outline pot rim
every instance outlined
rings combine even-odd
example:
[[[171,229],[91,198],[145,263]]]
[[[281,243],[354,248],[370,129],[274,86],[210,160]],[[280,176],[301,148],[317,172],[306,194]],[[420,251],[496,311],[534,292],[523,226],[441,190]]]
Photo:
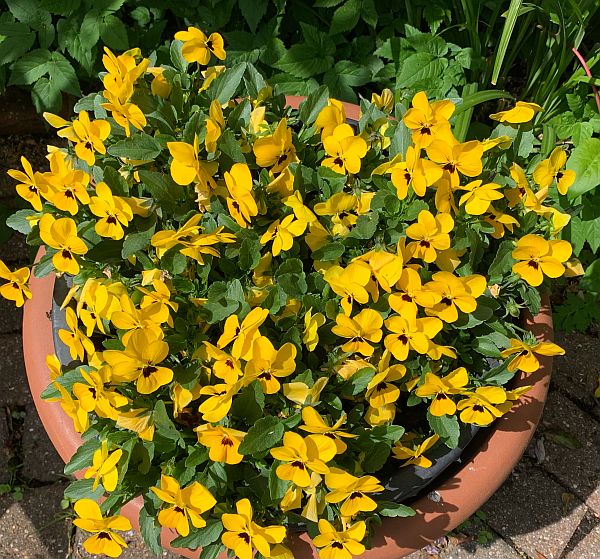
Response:
[[[481,447],[452,474],[438,485],[432,484],[432,491],[410,504],[416,512],[416,516],[405,518],[384,518],[371,543],[371,548],[361,555],[361,559],[399,559],[418,550],[452,530],[478,510],[502,484],[520,459],[533,435],[541,416],[549,387],[552,357],[539,355],[540,369],[532,374],[519,373],[515,383],[515,387],[531,385],[531,389],[517,401],[510,411],[495,422],[479,443]],[[32,298],[25,303],[23,319],[23,348],[27,377],[38,414],[53,445],[66,464],[82,442],[81,436],[74,430],[71,420],[63,411],[59,402],[48,402],[41,399],[41,394],[50,381],[45,359],[47,355],[55,353],[52,329],[51,315],[55,274],[50,274],[42,279],[31,275],[30,284]],[[524,325],[539,341],[553,341],[552,317],[548,296],[542,298],[542,306],[538,316],[524,316]],[[297,558],[317,557],[317,552],[307,533],[291,534],[289,545]],[[197,559],[200,552],[170,547],[170,543],[177,535],[175,531],[162,528],[161,541],[163,547],[190,559]],[[139,512],[143,504],[142,497],[137,497],[122,507],[121,514],[129,518],[134,528],[139,531]],[[360,107],[344,102],[347,118],[359,120]],[[305,97],[287,96],[288,105],[296,109]],[[43,248],[38,252],[37,259],[43,254]],[[221,554],[218,559],[225,559],[227,555]]]

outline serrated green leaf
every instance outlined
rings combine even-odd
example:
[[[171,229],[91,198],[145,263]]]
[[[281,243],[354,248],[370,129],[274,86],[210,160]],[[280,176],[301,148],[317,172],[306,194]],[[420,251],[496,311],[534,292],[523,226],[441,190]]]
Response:
[[[160,544],[161,527],[157,519],[155,514],[150,514],[144,506],[140,511],[139,515],[140,531],[144,541],[156,556],[162,555],[163,550]]]
[[[335,10],[332,19],[330,29],[330,34],[333,35],[352,30],[358,22],[361,11],[361,0],[347,0]]]
[[[9,81],[9,85],[30,85],[38,80],[48,72],[48,64],[51,58],[51,54],[49,50],[45,49],[37,49],[26,54],[14,63]]]
[[[568,191],[569,198],[572,199],[592,190],[600,184],[600,138],[589,138],[581,142],[573,151],[567,162],[567,168],[576,171],[576,178],[574,183]]]

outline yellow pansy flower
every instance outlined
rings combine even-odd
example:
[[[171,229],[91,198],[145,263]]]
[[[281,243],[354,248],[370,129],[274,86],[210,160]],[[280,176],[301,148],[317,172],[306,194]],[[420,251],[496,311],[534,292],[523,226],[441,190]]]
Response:
[[[152,441],[153,439],[155,428],[152,410],[141,408],[133,409],[126,412],[119,412],[116,424],[119,427],[130,430],[138,434],[138,436],[143,440]]]
[[[282,542],[286,536],[286,527],[273,525],[264,527],[260,526],[253,521],[253,511],[249,499],[242,499],[236,502],[236,510],[237,514],[227,513],[222,514],[221,519],[225,530],[221,537],[222,544],[232,550],[238,559],[252,559],[255,550],[265,557],[272,557],[271,547]]]
[[[222,65],[215,65],[207,68],[201,72],[202,76],[204,80],[199,90],[199,92],[205,91],[220,74],[225,71],[226,67]]]
[[[285,206],[290,207],[298,220],[307,224],[313,223],[317,221],[317,218],[310,208],[304,205],[300,191],[294,191],[293,193],[282,200]],[[289,173],[289,169],[283,173]]]
[[[491,204],[489,208],[490,215],[484,217],[484,220],[494,227],[494,231],[491,236],[496,239],[504,238],[505,233],[505,229],[512,233],[514,232],[514,227],[519,225],[519,221],[511,215],[495,209]]]
[[[564,167],[567,161],[567,156],[565,151],[560,147],[556,147],[552,152],[549,158],[542,161],[538,164],[533,173],[534,181],[542,188],[548,187],[556,180],[558,190],[560,194],[565,195],[576,179],[576,172],[572,170],[565,170]]]
[[[322,559],[350,559],[354,556],[358,556],[365,552],[365,546],[360,542],[364,539],[366,531],[366,525],[364,521],[360,521],[338,532],[331,523],[324,519],[319,519],[318,526],[320,534],[316,536],[313,540],[314,545],[319,548],[319,557]]]
[[[212,53],[218,60],[225,60],[226,55],[223,38],[219,33],[212,33],[207,37],[202,31],[195,27],[189,26],[186,31],[180,31],[174,34],[175,39],[183,41],[182,52],[183,58],[189,63],[196,62],[203,66],[207,65]]]
[[[126,346],[134,332],[142,329],[150,333],[157,339],[162,338],[163,335],[161,325],[168,321],[170,315],[168,309],[160,303],[154,303],[144,308],[138,309],[126,293],[123,293],[119,299],[120,309],[112,312],[110,320],[116,328],[127,331],[123,336],[122,341]]]
[[[73,215],[77,214],[79,208],[78,201],[83,204],[88,204],[90,199],[87,190],[87,186],[90,179],[89,175],[83,171],[78,169],[74,169],[72,163],[62,151],[56,150],[50,154],[49,158],[50,164],[50,172],[46,172],[40,175],[47,189],[41,191],[42,195],[58,208],[59,210],[66,211]]]
[[[507,396],[506,392],[502,387],[496,386],[485,386],[477,388],[474,392],[465,392],[463,393],[467,398],[460,400],[457,405],[457,408],[460,412],[460,420],[465,423],[469,423],[484,426],[488,425],[510,408],[510,405],[506,407],[502,405],[507,403]]]
[[[212,367],[212,371],[215,376],[221,379],[228,384],[232,384],[236,382],[242,374],[242,369],[240,361],[217,347],[205,341],[203,347],[206,353],[206,357],[213,362]]]
[[[144,296],[140,304],[140,308],[143,309],[150,307],[154,304],[158,302],[160,310],[158,314],[168,312],[170,308],[174,312],[178,312],[179,304],[171,300],[171,291],[165,282],[160,279],[153,279],[152,284],[153,292],[143,287],[137,287],[138,290],[144,294]]]
[[[212,191],[216,189],[216,185],[213,176],[217,170],[217,162],[207,162],[199,160],[199,142],[196,134],[192,145],[185,142],[167,142],[167,146],[173,159],[170,165],[170,174],[174,181],[179,185],[186,186],[193,182],[197,182],[201,186],[205,196],[209,196]]]
[[[45,361],[47,367],[50,373],[50,378],[52,381],[57,379],[58,377],[62,375],[62,370],[60,361],[56,355],[57,354],[50,354],[46,356]]]
[[[403,268],[403,260],[400,255],[381,250],[372,250],[354,259],[353,262],[365,262],[369,267],[371,271],[371,276],[366,288],[370,294],[373,301],[377,302],[379,298],[379,286],[386,292],[390,293],[394,284],[400,279]]]
[[[128,102],[123,102],[109,91],[104,91],[103,95],[108,101],[100,104],[103,108],[110,112],[115,122],[124,128],[127,137],[131,136],[130,125],[139,130],[143,130],[147,123],[147,120],[142,110],[136,104]]]
[[[501,111],[490,115],[490,119],[498,121],[502,123],[517,124],[525,123],[531,121],[534,117],[536,113],[543,111],[543,109],[539,104],[521,101],[517,101],[514,108],[505,111]]]
[[[400,395],[400,390],[393,382],[400,380],[406,373],[406,367],[401,364],[390,365],[391,355],[390,351],[386,350],[381,357],[378,366],[378,370],[366,387],[365,398],[373,408],[380,408],[396,402]]]
[[[131,523],[126,517],[119,515],[107,517],[103,517],[100,507],[96,502],[90,499],[79,499],[74,506],[74,510],[77,517],[73,520],[73,524],[79,528],[94,535],[84,540],[83,544],[84,548],[88,553],[104,555],[111,557],[118,557],[121,555],[123,548],[129,547],[125,541],[116,531],[128,531],[132,529]]]
[[[440,213],[434,216],[427,210],[421,210],[418,215],[417,222],[410,225],[406,230],[407,237],[414,240],[408,245],[414,252],[414,257],[423,259],[427,263],[435,261],[438,251],[449,249],[451,244],[449,232],[454,228],[454,221],[451,215],[447,213]]]
[[[306,228],[307,222],[295,219],[295,215],[289,215],[281,220],[277,219],[270,224],[266,232],[260,237],[260,244],[266,244],[271,241],[273,242],[272,247],[272,252],[273,256],[277,256],[283,251],[287,251],[291,249],[294,242],[294,238],[303,234]]]
[[[436,189],[434,203],[435,207],[439,213],[452,213],[450,212],[458,213],[458,208],[454,198],[454,194],[457,189],[458,185],[453,185],[450,175],[447,171],[444,171],[442,177],[432,186]]]
[[[164,68],[160,67],[149,67],[148,72],[154,76],[151,83],[151,93],[164,99],[168,98],[171,92],[172,88],[170,84],[167,80],[164,74]]]
[[[384,340],[384,345],[398,361],[405,361],[411,349],[423,354],[428,352],[432,344],[431,340],[442,330],[443,324],[441,320],[436,317],[431,317],[417,318],[415,312],[407,309],[403,315],[399,316],[392,316],[385,321],[385,326],[391,333],[386,336]]]
[[[273,173],[280,173],[292,162],[296,160],[296,152],[295,147],[292,142],[292,132],[287,126],[287,119],[283,118],[279,123],[273,135],[258,138],[253,145],[253,151],[256,158],[256,163],[259,167],[270,168]]]
[[[427,284],[427,289],[435,294],[438,300],[434,305],[425,309],[426,313],[438,317],[445,322],[452,323],[458,319],[458,310],[468,314],[472,313],[477,308],[476,298],[480,297],[488,286],[485,277],[477,274],[462,277],[456,276],[450,272],[442,271],[433,274],[432,281]]]
[[[190,531],[190,522],[196,528],[202,528],[206,527],[206,522],[201,515],[214,507],[217,502],[209,490],[196,480],[183,489],[175,478],[161,474],[160,487],[150,487],[151,491],[161,500],[171,506],[162,507],[158,514],[158,520],[161,526],[168,528],[175,529],[180,536],[188,536]]]
[[[157,249],[157,255],[160,259],[165,252],[179,244],[183,244],[181,241],[187,237],[191,237],[198,234],[201,227],[199,224],[202,218],[202,213],[196,213],[184,224],[178,229],[174,231],[168,230],[159,231],[152,236],[151,241],[151,245]]]
[[[107,72],[103,79],[104,87],[115,97],[124,103],[133,95],[133,86],[137,81],[146,71],[149,65],[149,59],[141,57],[141,52],[139,48],[130,49],[116,57],[107,47],[104,47],[104,54],[102,60]]]
[[[429,450],[439,441],[439,435],[433,435],[424,440],[421,444],[411,447],[403,446],[402,442],[398,442],[392,447],[393,457],[404,461],[400,466],[407,466],[412,464],[424,468],[428,468],[432,465],[432,461],[423,454]]]
[[[334,130],[332,134],[323,139],[323,146],[328,157],[323,160],[321,165],[329,168],[340,174],[355,174],[359,172],[361,167],[361,161],[365,156],[368,150],[368,146],[364,139],[360,137],[354,136],[354,132],[351,126],[345,123],[337,126]]]
[[[317,346],[319,341],[318,328],[324,325],[326,319],[323,314],[319,313],[312,314],[312,307],[304,314],[304,322],[305,328],[304,328],[302,341],[310,352],[314,351]]]
[[[481,174],[483,169],[482,164],[483,148],[480,142],[476,140],[460,143],[454,141],[450,143],[442,140],[436,140],[426,148],[428,158],[441,166],[443,170],[447,171],[450,176],[451,183],[454,187],[458,186],[460,179],[459,173],[469,177],[475,177]]]
[[[297,353],[296,346],[289,342],[285,343],[276,351],[270,340],[264,336],[260,336],[253,341],[252,352],[252,357],[245,366],[245,373],[248,383],[257,378],[261,384],[264,394],[274,394],[278,392],[281,386],[278,378],[283,378],[288,376],[294,372],[296,368],[295,360]]]
[[[73,394],[77,397],[80,402],[83,409],[87,412],[94,412],[100,417],[112,419],[116,421],[119,413],[116,409],[125,405],[129,402],[128,398],[111,389],[109,385],[112,379],[112,373],[109,367],[105,366],[96,371],[91,371],[87,372],[80,368],[80,373],[85,381],[85,383],[74,383],[72,390]]]
[[[269,314],[268,309],[264,309],[257,307],[250,311],[240,324],[239,319],[236,314],[229,316],[225,321],[223,334],[219,338],[217,342],[217,347],[222,349],[233,342],[231,353],[233,357],[249,360],[252,354],[253,344],[260,336],[258,329],[264,322]]]
[[[361,304],[367,303],[369,299],[369,294],[366,288],[371,278],[371,270],[369,266],[363,262],[357,261],[351,263],[345,268],[335,265],[329,268],[324,274],[324,278],[334,292],[342,298],[341,303],[342,308],[345,314],[350,315],[352,310],[353,302],[356,301]]]
[[[505,359],[511,356],[514,356],[507,368],[510,371],[520,370],[526,373],[532,373],[538,370],[540,365],[538,359],[535,354],[547,356],[565,355],[565,350],[556,344],[551,342],[544,342],[526,343],[520,340],[514,338],[510,340],[510,347],[501,351],[501,357]]]
[[[57,401],[59,402],[62,409],[73,421],[74,429],[79,433],[84,433],[89,427],[89,420],[88,413],[83,408],[79,400],[72,398],[71,394],[62,385],[57,382],[53,382],[54,387],[59,391],[60,397]]]
[[[229,195],[226,200],[230,214],[240,227],[247,228],[251,221],[251,217],[258,215],[258,208],[252,194],[252,187],[253,183],[251,173],[246,163],[235,163],[229,171],[224,173],[224,177]]]
[[[211,102],[209,109],[209,117],[205,122],[206,129],[205,146],[207,152],[212,153],[216,151],[217,140],[220,138],[222,131],[225,127],[225,123],[221,104],[216,99]]]
[[[118,240],[123,238],[124,234],[124,229],[133,218],[133,214],[129,205],[121,198],[113,195],[109,186],[105,182],[101,182],[96,185],[96,196],[91,197],[89,204],[90,211],[95,215],[101,219],[96,222],[95,229],[98,235]]]
[[[346,116],[344,104],[340,101],[330,98],[328,101],[328,105],[321,110],[315,122],[315,127],[321,131],[321,139],[323,140],[332,134],[336,128],[338,126],[346,122]]]
[[[302,409],[302,417],[304,424],[299,427],[303,431],[316,435],[328,437],[333,440],[336,446],[336,454],[342,454],[346,451],[347,447],[346,443],[341,438],[355,438],[357,435],[350,434],[340,430],[341,426],[346,422],[346,415],[344,412],[341,416],[331,427],[324,419],[312,406],[307,406]]]
[[[121,448],[109,453],[107,440],[103,440],[100,448],[94,452],[92,460],[92,466],[85,471],[84,478],[87,479],[94,478],[94,482],[92,488],[94,492],[101,482],[105,491],[110,492],[115,490],[119,475],[117,465],[123,453]]]
[[[502,199],[504,196],[501,192],[497,192],[503,187],[496,183],[485,183],[479,180],[469,182],[466,186],[458,187],[461,190],[467,191],[461,197],[459,201],[460,205],[465,205],[465,211],[471,215],[482,215],[487,211],[493,201]]]
[[[428,411],[434,416],[453,415],[456,413],[456,403],[448,396],[459,394],[463,392],[469,381],[468,373],[464,367],[459,367],[443,377],[439,377],[432,373],[426,373],[424,383],[415,390],[416,395],[424,398],[433,397]]]
[[[365,356],[372,356],[374,349],[370,342],[378,343],[381,339],[383,334],[382,333],[383,319],[380,313],[372,309],[364,309],[352,318],[344,314],[338,314],[336,317],[336,324],[332,329],[332,333],[340,337],[349,338],[347,342],[342,345],[342,351],[350,353],[359,353]]]
[[[217,425],[204,424],[194,429],[198,438],[198,442],[209,449],[209,458],[215,462],[220,462],[228,464],[239,464],[243,459],[243,455],[240,454],[238,449],[246,433],[241,431]]]
[[[304,517],[314,522],[318,522],[319,516],[323,513],[326,503],[324,499],[320,497],[317,491],[322,481],[322,476],[313,472],[311,475],[311,484],[307,487],[299,487],[292,483],[284,495],[279,504],[282,511],[287,512],[302,507],[302,499],[304,494],[308,497],[307,501],[300,514]]]
[[[399,279],[395,285],[395,290],[389,297],[388,302],[391,308],[400,315],[404,314],[404,309],[409,308],[416,314],[418,306],[427,308],[432,307],[435,303],[439,301],[440,296],[436,293],[423,287],[419,273],[414,268],[404,268]]]
[[[412,146],[408,146],[406,154],[406,160],[396,163],[390,168],[392,184],[396,187],[398,198],[402,200],[407,197],[410,186],[416,194],[421,197],[425,195],[426,187],[431,186],[442,177],[443,171],[435,162],[420,158],[420,152]]]
[[[42,210],[42,203],[40,193],[45,193],[48,187],[44,181],[41,173],[33,171],[31,164],[23,155],[20,159],[24,171],[11,169],[6,172],[14,179],[20,183],[16,185],[16,190],[17,194],[31,204],[32,207],[38,212]]]
[[[437,101],[430,104],[425,93],[426,92],[418,92],[414,97],[412,101],[412,108],[407,111],[403,118],[403,122],[412,132],[412,139],[417,148],[427,148],[434,140],[439,139],[446,141],[451,139],[452,135],[448,121],[454,112],[455,106],[450,100]]]
[[[532,286],[538,286],[542,283],[544,275],[553,278],[560,277],[565,271],[564,263],[569,259],[572,253],[572,246],[565,240],[554,240],[548,241],[542,237],[529,233],[517,241],[516,246],[512,253],[512,257],[519,261],[511,268],[517,275]]]
[[[361,512],[367,512],[374,511],[377,507],[377,503],[370,497],[366,494],[383,492],[384,488],[374,476],[369,475],[357,477],[339,468],[331,468],[329,473],[325,475],[325,482],[327,487],[332,491],[325,496],[327,502],[336,504],[343,501],[340,510],[341,516],[350,518]]]
[[[31,299],[32,295],[28,282],[30,275],[30,269],[26,267],[11,271],[1,259],[0,261],[0,278],[7,282],[0,286],[0,295],[8,300],[14,301],[17,307],[22,307],[26,299]]]
[[[328,377],[319,377],[311,387],[302,382],[295,382],[284,384],[283,389],[284,396],[299,406],[306,405],[316,405],[320,400],[320,396],[328,381]]]
[[[69,348],[70,355],[72,359],[78,359],[83,362],[85,354],[91,355],[94,351],[93,343],[78,329],[78,320],[74,310],[69,307],[66,311],[65,319],[69,330],[63,329],[58,330],[59,339]]]
[[[371,99],[371,103],[384,112],[391,113],[394,107],[394,94],[388,87],[382,90],[381,94],[372,93]]]
[[[202,415],[202,420],[212,423],[216,423],[222,420],[228,414],[231,407],[233,398],[239,391],[242,387],[242,382],[239,381],[232,384],[225,383],[207,386],[203,386],[200,390],[200,394],[209,397],[199,405],[198,410]]]

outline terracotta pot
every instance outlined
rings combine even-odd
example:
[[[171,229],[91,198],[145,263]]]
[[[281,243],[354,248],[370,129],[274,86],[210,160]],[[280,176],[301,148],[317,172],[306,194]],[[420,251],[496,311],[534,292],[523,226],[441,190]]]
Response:
[[[409,518],[385,518],[372,543],[372,547],[362,555],[362,559],[400,559],[437,539],[460,524],[480,508],[502,484],[521,457],[539,422],[548,390],[552,361],[551,357],[539,356],[541,367],[535,374],[518,376],[516,386],[533,385],[530,391],[515,404],[511,410],[486,431],[476,451],[464,459],[459,469],[451,476],[432,488],[430,493],[411,504],[418,514]],[[43,401],[40,396],[51,380],[45,362],[46,355],[55,353],[50,316],[55,276],[50,275],[42,279],[32,277],[30,283],[33,298],[25,304],[23,324],[23,342],[26,371],[36,408],[50,439],[63,460],[67,462],[81,444],[81,437],[73,428],[71,420],[63,411],[59,403]],[[540,315],[524,318],[525,326],[540,340],[551,341],[553,337],[552,319],[549,300],[545,297]],[[306,533],[292,535],[290,546],[298,559],[317,557],[317,552]],[[134,528],[139,529],[138,515],[144,501],[139,497],[124,506],[121,512],[130,519]],[[197,559],[200,552],[170,548],[169,543],[178,535],[172,530],[163,529],[161,536],[163,546],[188,558]],[[348,118],[359,120],[359,107],[345,103]],[[288,104],[297,108],[303,97],[288,97]],[[219,559],[226,559],[223,553]]]

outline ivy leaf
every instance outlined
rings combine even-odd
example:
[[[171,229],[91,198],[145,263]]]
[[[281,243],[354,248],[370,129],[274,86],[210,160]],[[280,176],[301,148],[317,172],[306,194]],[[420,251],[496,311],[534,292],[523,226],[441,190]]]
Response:
[[[244,455],[249,455],[263,452],[275,446],[282,439],[284,432],[284,425],[278,418],[268,415],[256,422],[249,430],[239,447],[239,452]]]

